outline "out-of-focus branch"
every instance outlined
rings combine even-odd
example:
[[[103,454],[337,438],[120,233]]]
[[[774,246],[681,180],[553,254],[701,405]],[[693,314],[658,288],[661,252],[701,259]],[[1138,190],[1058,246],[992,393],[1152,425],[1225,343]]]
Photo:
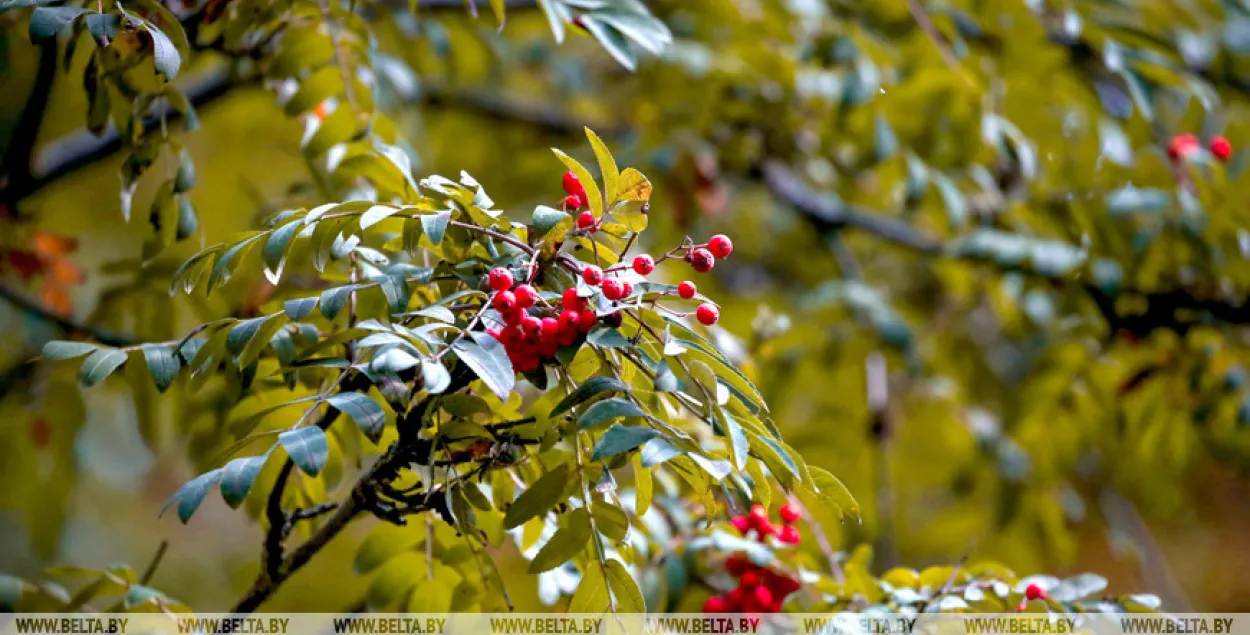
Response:
[[[134,339],[127,336],[103,330],[84,324],[50,311],[37,302],[7,287],[0,285],[0,298],[26,313],[43,321],[54,324],[70,334],[84,335],[102,344],[118,347],[132,345],[136,343]]]
[[[10,206],[21,198],[23,190],[29,188],[32,178],[31,160],[56,75],[57,65],[57,47],[55,39],[39,43],[39,60],[35,79],[25,106],[20,115],[3,156],[3,165],[0,177],[0,198]]]

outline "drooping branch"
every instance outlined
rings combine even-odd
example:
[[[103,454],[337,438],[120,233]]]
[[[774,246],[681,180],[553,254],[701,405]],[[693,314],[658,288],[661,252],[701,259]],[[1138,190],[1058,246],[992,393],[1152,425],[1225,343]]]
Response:
[[[42,321],[48,322],[57,326],[71,335],[84,335],[102,344],[118,347],[133,345],[137,342],[131,337],[107,331],[75,321],[71,319],[53,312],[43,306],[39,303],[5,286],[0,285],[0,298],[6,301],[22,311]]]

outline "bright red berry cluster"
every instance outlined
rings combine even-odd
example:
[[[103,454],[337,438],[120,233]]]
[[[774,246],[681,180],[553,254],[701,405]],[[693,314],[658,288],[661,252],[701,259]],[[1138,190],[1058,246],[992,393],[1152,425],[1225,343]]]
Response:
[[[564,173],[562,182],[563,187],[567,195],[563,203],[566,209],[574,211],[587,207],[589,203],[588,197],[584,187],[576,175],[571,171]],[[591,224],[593,224],[594,219],[593,215],[588,212],[582,216],[590,214]],[[579,225],[581,220],[579,216]]]
[[[497,268],[488,273],[488,281],[495,294],[490,301],[505,323],[502,329],[488,329],[487,333],[502,343],[515,369],[525,373],[537,370],[545,360],[554,359],[560,347],[574,345],[581,336],[591,331],[598,321],[596,313],[588,307],[586,299],[579,297],[576,288],[567,289],[562,299],[562,309],[550,306],[539,306],[540,298],[532,286],[525,284],[513,287],[513,277],[507,269]]]
[[[1170,141],[1166,153],[1173,162],[1190,156],[1199,150],[1202,146],[1201,142],[1198,137],[1190,133],[1184,133],[1174,136]],[[1218,135],[1211,138],[1208,148],[1212,155],[1221,162],[1227,161],[1231,156],[1233,148],[1227,138]]]
[[[773,613],[781,611],[785,599],[799,588],[799,582],[785,573],[757,565],[744,555],[736,554],[726,559],[726,571],[739,580],[737,586],[728,593],[711,597],[705,603],[703,609],[705,613]],[[779,509],[780,526],[771,522],[766,509],[761,505],[753,505],[748,515],[735,516],[731,521],[735,528],[745,536],[752,536],[761,543],[766,543],[769,536],[776,536],[781,543],[797,544],[801,538],[798,528],[793,524],[800,518],[799,509],[788,502]]]

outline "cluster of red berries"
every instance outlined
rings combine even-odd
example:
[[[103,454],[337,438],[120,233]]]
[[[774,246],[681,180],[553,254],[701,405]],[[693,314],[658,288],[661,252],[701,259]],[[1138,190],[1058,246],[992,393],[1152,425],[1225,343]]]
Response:
[[[585,189],[576,175],[571,170],[563,176],[562,184],[567,195],[564,201],[564,206],[569,210],[577,210],[588,206],[589,200]]]
[[[1174,161],[1191,155],[1199,150],[1202,144],[1196,135],[1185,133],[1174,136],[1168,145],[1167,152],[1170,159]],[[1231,157],[1232,151],[1231,143],[1225,137],[1217,135],[1211,138],[1208,148],[1212,155],[1221,162],[1225,162]]]
[[[492,305],[499,313],[504,323],[503,329],[488,329],[487,333],[502,343],[513,367],[522,372],[536,371],[545,359],[554,358],[560,347],[573,345],[581,335],[588,333],[599,322],[596,313],[588,307],[587,300],[578,296],[576,287],[566,290],[562,299],[562,311],[552,307],[536,307],[540,299],[533,287],[527,284],[515,286],[511,272],[504,268],[495,268],[488,274],[488,282],[494,293]],[[544,311],[548,315],[540,317]]]
[[[706,613],[771,613],[780,612],[785,598],[799,588],[799,582],[790,576],[766,567],[759,566],[743,555],[736,554],[726,559],[726,571],[738,580],[737,586],[728,593],[711,597],[706,601],[702,610]],[[771,522],[763,505],[753,505],[748,515],[735,516],[731,521],[735,528],[745,536],[753,534],[757,541],[766,542],[768,536],[777,536],[782,543],[793,544],[799,543],[800,535],[794,524],[800,518],[799,509],[789,502],[779,509],[780,526]]]
[[[1028,602],[1036,600],[1044,600],[1048,599],[1048,592],[1037,584],[1029,584],[1025,590],[1025,599],[1017,606],[1016,611],[1021,612],[1027,610]]]

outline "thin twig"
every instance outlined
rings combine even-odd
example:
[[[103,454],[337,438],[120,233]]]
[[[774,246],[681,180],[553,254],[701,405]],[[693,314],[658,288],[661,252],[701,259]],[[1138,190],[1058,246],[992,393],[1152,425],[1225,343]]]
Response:
[[[51,311],[35,301],[7,287],[0,285],[0,297],[21,310],[43,321],[52,323],[71,334],[85,335],[98,342],[109,346],[120,347],[132,345],[136,343],[133,338],[80,323]]]
[[[149,564],[140,578],[139,583],[146,586],[152,579],[166,552],[169,545],[168,540],[162,540],[157,550]]]

